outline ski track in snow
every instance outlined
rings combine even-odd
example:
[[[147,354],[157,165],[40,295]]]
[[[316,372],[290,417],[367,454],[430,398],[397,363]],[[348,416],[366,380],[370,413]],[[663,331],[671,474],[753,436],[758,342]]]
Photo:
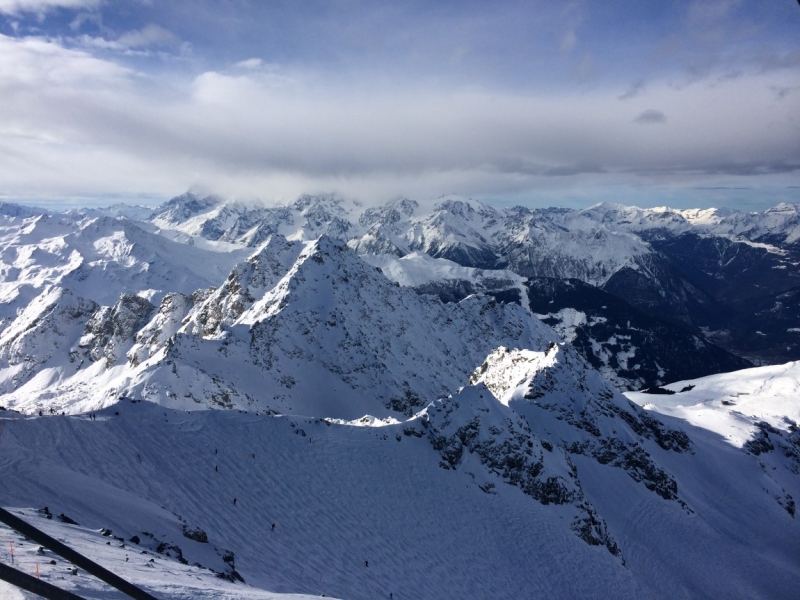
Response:
[[[444,471],[426,439],[402,436],[402,425],[359,427],[326,424],[323,420],[294,417],[271,417],[236,411],[175,412],[152,404],[123,402],[100,413],[96,422],[81,416],[6,419],[0,441],[0,503],[7,507],[49,507],[53,515],[64,513],[94,531],[107,526],[124,539],[147,530],[180,546],[189,562],[220,567],[212,547],[234,551],[236,567],[249,586],[218,583],[228,596],[210,590],[208,597],[269,598],[250,585],[276,593],[300,593],[349,598],[459,598],[503,598],[790,597],[800,573],[797,524],[764,490],[740,484],[763,476],[755,460],[712,435],[695,435],[696,454],[665,453],[658,458],[672,472],[694,513],[689,514],[632,481],[622,470],[598,466],[591,458],[574,457],[585,491],[623,549],[625,567],[602,547],[591,547],[574,537],[562,506],[544,506],[500,481],[496,496],[482,493],[465,470]],[[157,578],[113,552],[107,560],[117,572],[167,598],[194,597],[188,585],[198,573],[162,557],[156,559]],[[210,544],[200,544],[181,537],[175,515],[208,533]],[[104,539],[91,532],[77,544],[91,559],[105,556]],[[67,577],[61,582],[80,592],[93,589],[83,578]],[[62,535],[76,540],[70,526],[58,524]],[[199,574],[203,581],[213,581],[207,571]],[[31,516],[33,522],[49,524],[39,516]],[[800,496],[796,483],[789,491]]]
[[[235,412],[168,413],[156,406],[121,404],[118,418],[109,408],[97,422],[80,417],[49,417],[20,420],[7,426],[0,444],[5,459],[0,464],[0,497],[6,506],[47,504],[54,515],[62,512],[91,529],[107,527],[125,538],[160,525],[153,519],[160,505],[207,532],[213,545],[235,551],[236,568],[251,585],[281,593],[298,592],[348,598],[411,598],[514,598],[544,595],[552,597],[605,597],[599,590],[619,589],[621,597],[641,597],[644,591],[604,548],[590,547],[573,536],[553,512],[507,485],[496,495],[483,494],[466,474],[441,471],[426,439],[395,437],[401,428],[362,428],[328,425],[323,421],[260,416]],[[589,572],[591,576],[564,582],[556,573]],[[184,546],[198,545],[184,539],[178,541],[190,563],[194,560]],[[140,571],[129,571],[130,580],[148,582]],[[101,489],[94,498],[84,496],[88,484]]]

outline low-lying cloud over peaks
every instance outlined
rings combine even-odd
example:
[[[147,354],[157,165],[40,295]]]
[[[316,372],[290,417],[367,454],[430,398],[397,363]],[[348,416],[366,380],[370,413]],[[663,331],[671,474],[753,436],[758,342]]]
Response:
[[[210,0],[122,3],[88,0],[0,0],[0,152],[0,197],[54,198],[79,195],[172,195],[194,185],[253,197],[335,190],[353,196],[433,196],[448,192],[543,203],[613,199],[615,194],[645,194],[635,202],[663,202],[658,193],[716,187],[785,191],[766,199],[797,201],[786,191],[800,176],[795,166],[800,152],[800,98],[795,47],[787,41],[785,6],[774,13],[737,0],[701,0],[655,7],[612,0],[602,6],[581,0],[552,4],[542,0],[512,1],[490,9],[478,2],[423,7],[407,2],[304,6],[292,2],[220,4]]]
[[[678,175],[690,183],[723,173],[750,176],[789,173],[796,167],[787,157],[800,156],[799,95],[776,98],[774,88],[791,84],[791,74],[753,74],[709,85],[703,82],[676,88],[664,82],[651,82],[635,96],[620,102],[618,90],[573,93],[502,93],[477,89],[391,88],[380,85],[340,85],[319,74],[285,71],[251,58],[225,71],[207,71],[185,81],[147,75],[49,39],[0,37],[0,81],[5,108],[0,115],[0,146],[7,158],[0,167],[4,195],[46,194],[57,189],[57,180],[71,191],[158,192],[167,195],[198,182],[214,187],[231,185],[255,195],[274,184],[307,192],[311,188],[337,189],[357,194],[363,189],[393,195],[407,193],[424,181],[433,192],[482,190],[491,194],[537,187],[542,179],[558,176],[568,188],[582,185],[581,176],[628,178],[630,184],[647,182],[660,173]],[[650,109],[655,100],[663,110]]]

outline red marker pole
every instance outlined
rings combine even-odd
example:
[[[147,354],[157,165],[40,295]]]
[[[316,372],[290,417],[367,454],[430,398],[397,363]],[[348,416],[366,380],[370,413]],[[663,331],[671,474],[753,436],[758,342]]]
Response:
[[[36,573],[37,579],[40,579],[39,565],[40,564],[36,563]]]
[[[14,552],[13,543],[10,539],[9,541],[9,543],[11,558],[11,563],[14,564]]]

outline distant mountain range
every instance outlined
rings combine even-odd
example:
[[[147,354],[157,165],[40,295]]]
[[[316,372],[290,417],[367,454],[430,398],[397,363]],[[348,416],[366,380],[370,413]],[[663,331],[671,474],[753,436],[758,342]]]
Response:
[[[468,199],[446,196],[425,211],[414,200],[402,199],[377,208],[364,208],[335,196],[304,196],[284,207],[260,208],[187,194],[171,200],[152,214],[148,222],[169,233],[256,246],[272,233],[280,233],[292,239],[314,239],[323,233],[344,240],[360,255],[391,255],[399,258],[418,252],[482,270],[509,270],[528,279],[578,280],[608,293],[659,322],[651,326],[663,337],[667,323],[681,328],[669,343],[677,347],[687,331],[700,340],[726,350],[733,358],[716,352],[714,357],[698,357],[695,372],[666,370],[664,376],[633,379],[621,375],[620,387],[652,384],[747,366],[741,359],[758,364],[781,362],[800,357],[800,298],[800,206],[783,204],[760,213],[744,213],[727,209],[690,210],[646,209],[603,204],[584,210],[507,208],[499,209]],[[576,308],[574,292],[568,305],[554,299],[545,314],[559,315],[562,309]],[[595,364],[607,364],[602,355],[585,349],[584,356]],[[641,357],[648,371],[658,373],[657,357]],[[586,287],[588,295],[581,303],[593,303],[598,295]],[[594,337],[596,347],[608,341]],[[628,321],[610,324],[625,327]]]
[[[759,362],[797,357],[797,207],[783,206],[760,214],[632,209],[603,205],[583,211],[500,209],[449,196],[427,211],[409,199],[370,209],[334,196],[304,196],[285,206],[266,208],[185,194],[152,211],[123,206],[59,214],[0,204],[0,502],[33,520],[60,513],[82,526],[50,527],[163,597],[273,597],[252,588],[354,597],[518,598],[523,597],[793,597],[800,572],[795,498],[800,497],[796,364],[735,371]],[[63,585],[93,595],[92,584],[76,577]],[[231,583],[197,588],[212,570]],[[112,550],[103,541],[106,528],[122,536]],[[37,555],[23,551],[22,564],[34,565]]]
[[[402,199],[377,208],[366,208],[333,195],[303,196],[283,207],[259,207],[186,193],[153,211],[123,206],[55,214],[9,204],[0,205],[4,226],[0,360],[5,362],[0,388],[12,394],[31,381],[52,381],[35,377],[49,359],[50,348],[69,348],[70,364],[82,365],[75,372],[58,366],[56,379],[71,389],[76,377],[102,354],[109,369],[122,370],[132,346],[136,369],[146,354],[137,345],[166,319],[173,323],[174,332],[191,330],[204,337],[221,334],[209,324],[185,326],[183,320],[232,324],[281,278],[299,270],[290,263],[306,253],[301,244],[323,237],[342,257],[359,255],[396,283],[440,298],[446,305],[435,310],[453,311],[462,299],[477,293],[524,307],[553,327],[618,389],[642,389],[672,381],[798,358],[800,334],[800,206],[782,205],[759,214],[720,210],[642,209],[603,204],[585,210],[497,208],[459,197],[445,197],[426,211],[415,201]],[[134,384],[125,374],[123,382],[111,377],[101,393],[109,398]],[[369,284],[380,295],[387,295],[382,275]],[[232,300],[231,278],[246,277]],[[271,260],[277,261],[269,277],[258,270]],[[256,271],[257,290],[248,290],[250,271]],[[245,321],[250,326],[260,319],[250,310]],[[287,243],[286,257],[272,255]],[[119,326],[120,310],[127,314],[125,326]],[[354,300],[342,294],[342,306]],[[250,266],[236,264],[248,257]],[[511,343],[497,338],[496,345]]]

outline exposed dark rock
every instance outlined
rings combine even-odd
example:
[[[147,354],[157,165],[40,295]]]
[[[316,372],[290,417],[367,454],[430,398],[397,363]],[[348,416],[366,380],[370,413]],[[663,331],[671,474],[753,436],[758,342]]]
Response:
[[[191,527],[187,525],[183,525],[183,536],[189,539],[202,543],[208,543],[208,536],[203,530],[198,527]]]
[[[649,388],[642,390],[644,394],[645,393],[659,395],[673,395],[677,392],[668,389],[657,386],[654,386]]]
[[[61,513],[58,517],[59,520],[64,523],[74,525],[80,525],[76,521],[72,519],[63,513]]]

